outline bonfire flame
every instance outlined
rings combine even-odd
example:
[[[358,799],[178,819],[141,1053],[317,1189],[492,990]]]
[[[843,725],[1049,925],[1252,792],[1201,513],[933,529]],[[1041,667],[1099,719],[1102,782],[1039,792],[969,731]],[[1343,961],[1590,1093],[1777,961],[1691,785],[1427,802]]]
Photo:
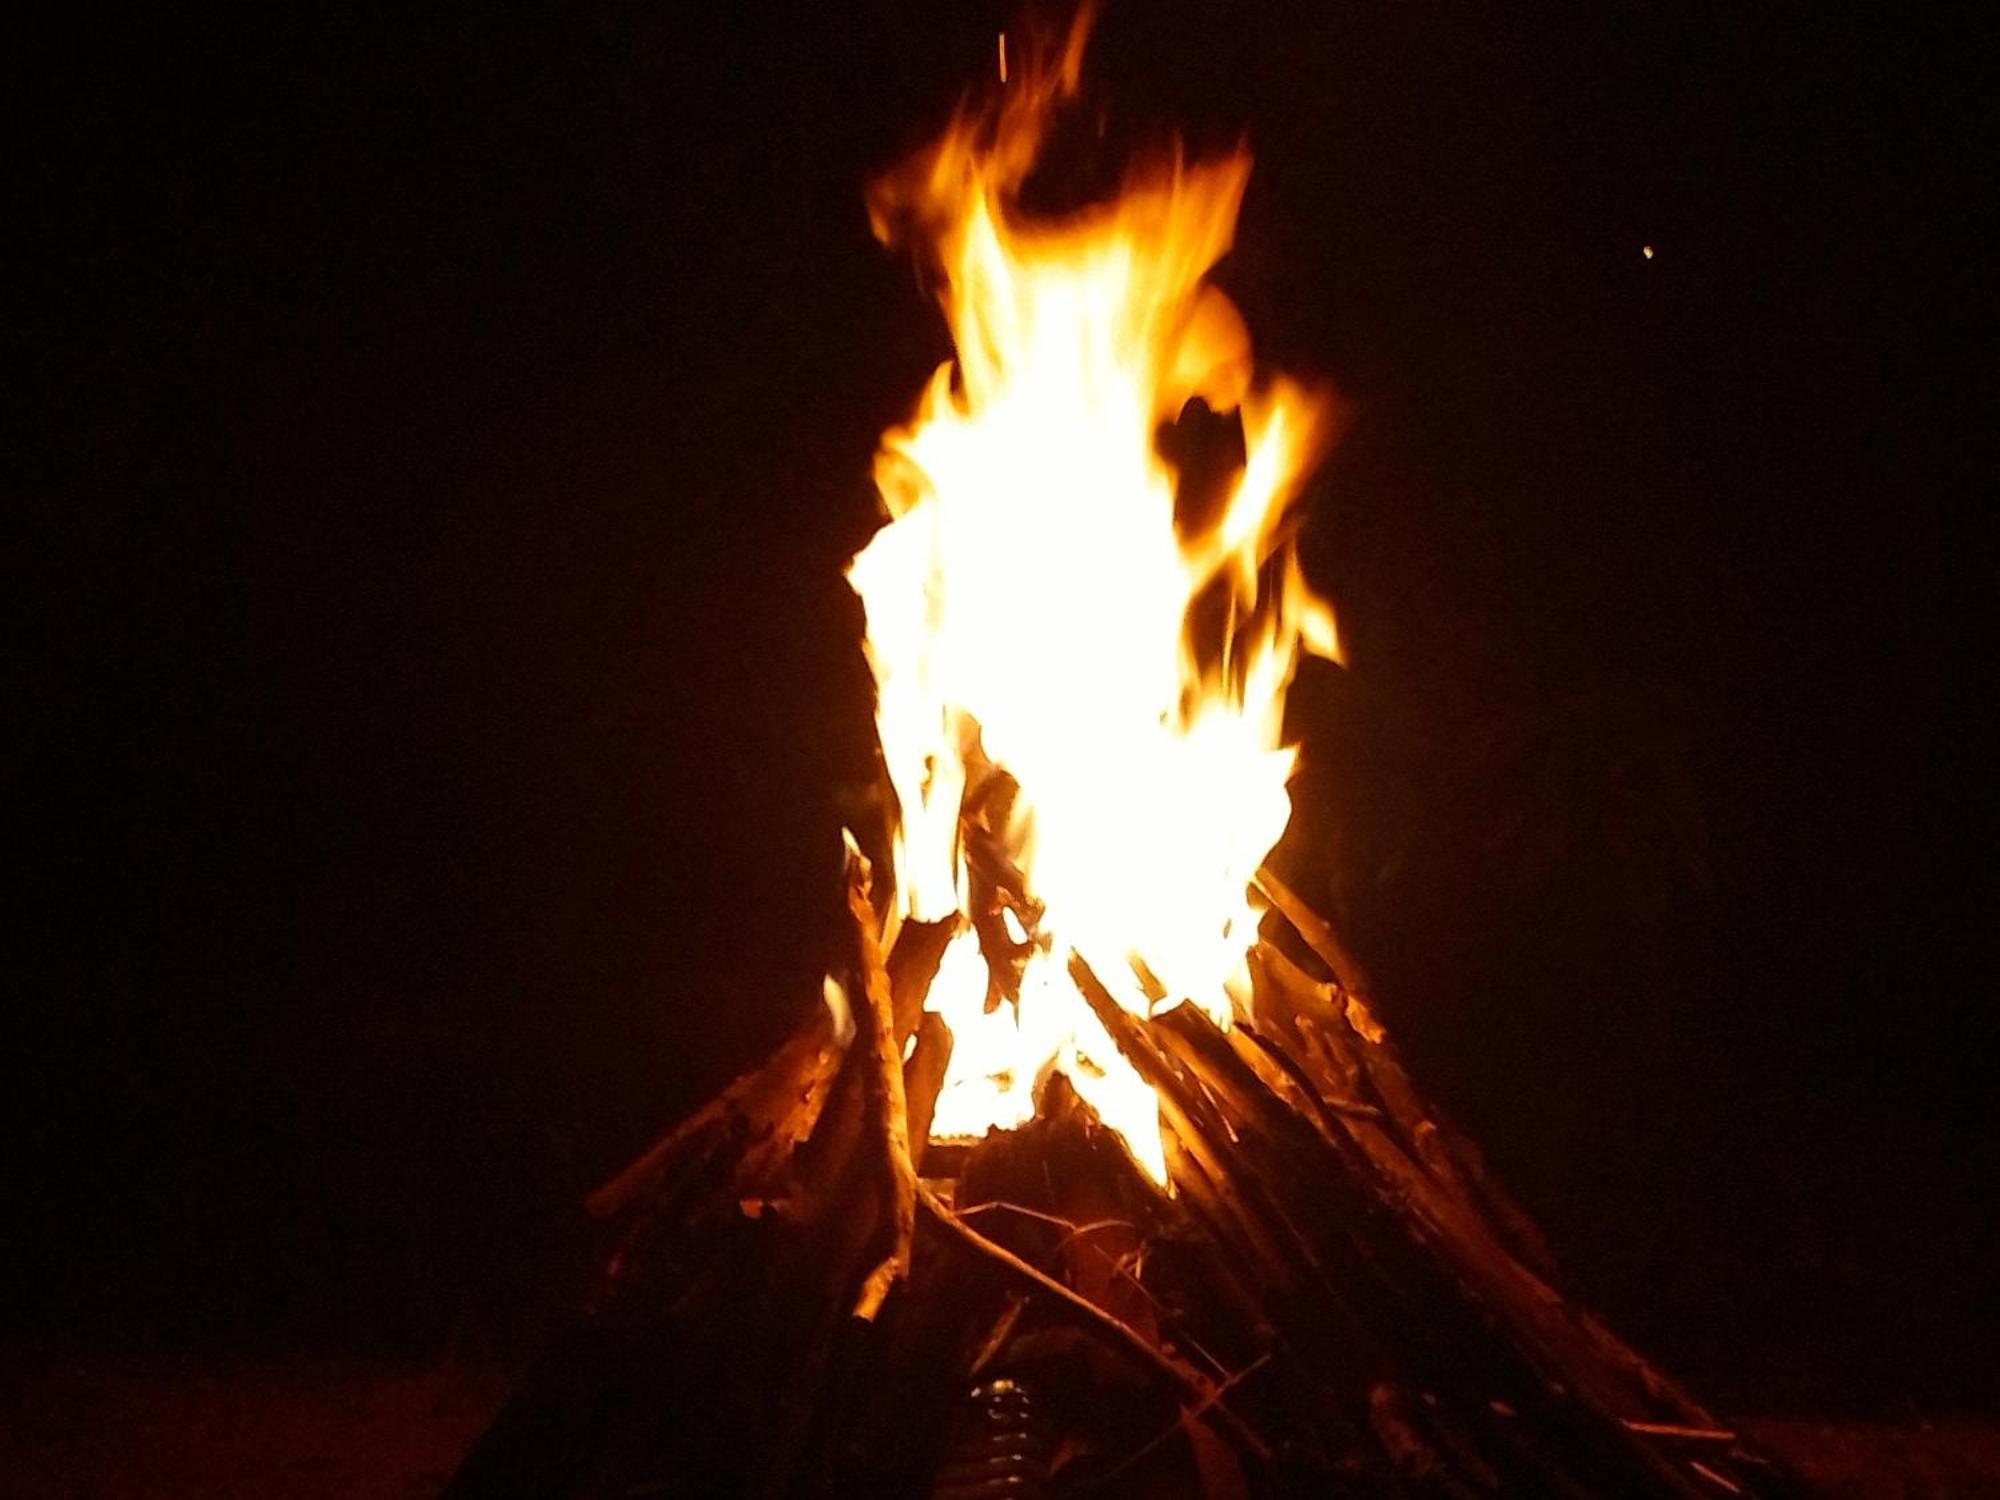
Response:
[[[1021,70],[988,109],[962,111],[940,140],[875,188],[870,204],[879,237],[913,242],[935,271],[957,358],[936,371],[910,422],[885,434],[875,473],[890,519],[852,563],[848,577],[864,602],[881,746],[901,811],[894,847],[895,920],[975,917],[950,945],[928,997],[956,1043],[931,1130],[934,1138],[966,1137],[1031,1118],[1036,1081],[1060,1069],[1160,1181],[1165,1178],[1156,1096],[1120,1056],[1066,972],[1078,952],[1135,1014],[1192,1002],[1224,1026],[1248,996],[1245,960],[1260,916],[1249,883],[1288,823],[1294,751],[1281,743],[1283,697],[1302,650],[1335,655],[1332,615],[1307,589],[1290,546],[1285,516],[1324,427],[1322,404],[1293,383],[1254,378],[1247,334],[1234,306],[1204,278],[1229,247],[1250,164],[1246,152],[1195,164],[1173,157],[1131,177],[1115,200],[1052,222],[1028,220],[1017,200],[1053,117],[1076,88],[1084,31],[1077,27],[1059,57]],[[1178,475],[1158,437],[1195,400],[1241,417],[1245,460],[1219,505],[1177,520]],[[963,825],[972,811],[1022,888],[1002,904],[1000,940],[978,910]]]

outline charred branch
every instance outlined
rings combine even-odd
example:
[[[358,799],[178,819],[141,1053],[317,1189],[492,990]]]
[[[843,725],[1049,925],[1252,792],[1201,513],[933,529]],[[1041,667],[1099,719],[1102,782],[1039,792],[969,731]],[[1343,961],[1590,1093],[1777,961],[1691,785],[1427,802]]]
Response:
[[[950,1434],[967,1389],[1021,1371],[1067,1370],[1067,1400],[1097,1410],[1096,1443],[1067,1472],[1108,1495],[1164,1462],[1218,1474],[1216,1494],[1682,1500],[1733,1493],[1773,1500],[1798,1493],[1791,1482],[1562,1293],[1535,1228],[1488,1174],[1475,1149],[1417,1090],[1368,1004],[1347,951],[1274,879],[1266,893],[1336,980],[1317,979],[1270,943],[1252,950],[1253,1013],[1225,1032],[1191,1005],[1127,1012],[1080,956],[1069,961],[1076,988],[1159,1102],[1170,1192],[1150,1180],[1058,1074],[1044,1082],[1035,1122],[938,1159],[957,1179],[919,1183],[914,1170],[950,1055],[950,1030],[922,1004],[952,925],[905,923],[886,959],[861,860],[847,872],[855,939],[849,1043],[821,1007],[765,1066],[744,1075],[591,1198],[592,1210],[621,1220],[620,1245],[578,1331],[544,1361],[453,1486],[459,1500],[515,1495],[606,1497],[658,1481],[668,1493],[923,1496],[939,1462],[966,1463]],[[728,1455],[688,1437],[704,1410],[723,1431],[768,1430],[758,1453]]]

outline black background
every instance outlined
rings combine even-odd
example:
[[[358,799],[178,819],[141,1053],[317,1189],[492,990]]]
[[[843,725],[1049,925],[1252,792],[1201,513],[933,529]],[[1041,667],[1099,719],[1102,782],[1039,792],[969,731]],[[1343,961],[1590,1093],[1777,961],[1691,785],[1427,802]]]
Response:
[[[88,19],[32,53],[6,260],[15,301],[17,584],[13,945],[6,1320],[18,1335],[221,1349],[520,1350],[548,1323],[592,1246],[577,1200],[689,1105],[784,1034],[838,945],[837,828],[869,782],[869,691],[841,566],[875,524],[868,456],[947,348],[910,265],[869,239],[861,187],[938,128],[961,88],[989,76],[1002,8],[879,3],[807,10],[614,4]],[[1113,155],[1181,131],[1197,147],[1248,137],[1259,161],[1226,281],[1271,363],[1332,383],[1354,420],[1313,490],[1307,565],[1340,610],[1352,671],[1309,671],[1294,695],[1305,766],[1285,862],[1350,931],[1418,1068],[1551,1227],[1577,1278],[1639,1342],[1729,1402],[1895,1411],[1991,1402],[1991,986],[1982,948],[1991,899],[1972,606],[1993,576],[1959,478],[1990,388],[1971,374],[1976,131],[1972,33],[1903,13],[1855,20],[1736,7],[1265,4],[1114,4],[1091,51],[1089,93]]]

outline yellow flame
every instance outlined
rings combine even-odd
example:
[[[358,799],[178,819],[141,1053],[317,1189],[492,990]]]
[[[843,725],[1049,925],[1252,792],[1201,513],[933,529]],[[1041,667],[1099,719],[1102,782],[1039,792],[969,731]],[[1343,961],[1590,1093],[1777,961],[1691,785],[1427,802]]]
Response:
[[[1057,107],[1076,87],[1083,37],[1079,27],[1053,66],[1021,65],[993,111],[961,114],[938,142],[877,187],[870,205],[882,239],[911,238],[932,262],[957,355],[932,378],[910,423],[885,434],[875,474],[890,520],[853,561],[848,577],[864,602],[882,748],[902,814],[894,851],[899,915],[933,920],[967,908],[971,887],[959,835],[962,795],[982,762],[1005,769],[1022,789],[1000,834],[1041,909],[1030,933],[1010,911],[1010,935],[1029,939],[1017,1000],[998,1004],[978,938],[969,927],[949,948],[928,1000],[955,1035],[951,1069],[936,1110],[933,1137],[967,1136],[1029,1118],[1035,1081],[1058,1068],[1163,1180],[1156,1098],[1119,1055],[1065,972],[1069,951],[1080,952],[1134,1013],[1188,1000],[1227,1026],[1259,915],[1248,884],[1287,824],[1293,752],[1280,739],[1284,695],[1301,651],[1337,654],[1331,611],[1305,585],[1283,523],[1322,436],[1323,405],[1295,383],[1254,379],[1247,333],[1233,305],[1204,278],[1229,248],[1250,165],[1247,152],[1196,164],[1175,157],[1130,180],[1115,200],[1049,223],[1022,214],[1017,198]],[[1176,471],[1160,453],[1157,434],[1195,398],[1241,416],[1246,461],[1215,515],[1176,525]],[[1189,624],[1197,601],[1221,626],[1196,637]]]

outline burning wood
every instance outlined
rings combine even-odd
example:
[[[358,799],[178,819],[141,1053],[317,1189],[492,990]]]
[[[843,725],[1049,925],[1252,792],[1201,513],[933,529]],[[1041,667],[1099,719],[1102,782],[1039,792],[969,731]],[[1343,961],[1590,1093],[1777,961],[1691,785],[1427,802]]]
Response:
[[[1228,246],[1249,160],[1170,165],[1132,181],[1114,204],[1055,226],[1022,221],[1014,201],[1055,108],[1076,86],[1081,30],[1054,65],[1017,67],[995,110],[961,115],[940,142],[878,188],[872,204],[884,238],[913,237],[934,264],[957,349],[908,425],[887,435],[876,477],[891,517],[849,572],[866,608],[881,744],[900,815],[881,882],[850,846],[853,959],[794,1038],[591,1200],[623,1233],[589,1317],[537,1375],[455,1483],[457,1496],[1159,1494],[1683,1497],[1787,1494],[1788,1481],[1560,1292],[1539,1233],[1408,1079],[1374,1011],[1374,991],[1337,933],[1264,864],[1289,819],[1283,693],[1303,653],[1333,654],[1332,615],[1308,591],[1289,548],[1287,508],[1312,458],[1321,404],[1295,384],[1254,378],[1242,322],[1204,276]],[[1189,505],[1157,434],[1194,400],[1240,416],[1243,455]]]
[[[1351,1020],[1345,990],[1287,925],[1253,950],[1253,1005],[1227,1033],[1189,1005],[1146,1018],[1127,1013],[1079,957],[1073,978],[1130,1063],[1160,1095],[1169,1186],[1158,1185],[1059,1073],[1049,1076],[1030,1124],[992,1134],[917,1187],[907,1279],[883,1273],[900,1238],[893,1115],[869,1101],[882,1057],[856,1032],[831,1060],[822,1018],[695,1118],[715,1141],[694,1165],[686,1126],[597,1201],[626,1219],[623,1243],[576,1345],[553,1356],[459,1477],[456,1494],[621,1494],[573,1471],[608,1464],[626,1485],[648,1476],[665,1494],[926,1494],[938,1469],[965,1465],[952,1446],[955,1402],[999,1371],[1058,1415],[1041,1477],[1057,1493],[1679,1496],[1796,1494],[1790,1480],[1565,1297],[1533,1261],[1545,1254],[1521,1213],[1464,1164],[1469,1147],[1416,1095],[1378,1023]],[[734,1438],[772,1426],[785,1440],[771,1448],[709,1452],[689,1432],[712,1422]],[[942,1073],[917,1050],[901,1072],[918,1118]],[[1177,1466],[1205,1489],[1153,1489]],[[878,1318],[870,1331],[849,1319],[862,1292]],[[797,1114],[822,1100],[810,1137],[797,1141]],[[857,967],[865,960],[866,903],[857,908]],[[936,941],[913,923],[897,943]]]

